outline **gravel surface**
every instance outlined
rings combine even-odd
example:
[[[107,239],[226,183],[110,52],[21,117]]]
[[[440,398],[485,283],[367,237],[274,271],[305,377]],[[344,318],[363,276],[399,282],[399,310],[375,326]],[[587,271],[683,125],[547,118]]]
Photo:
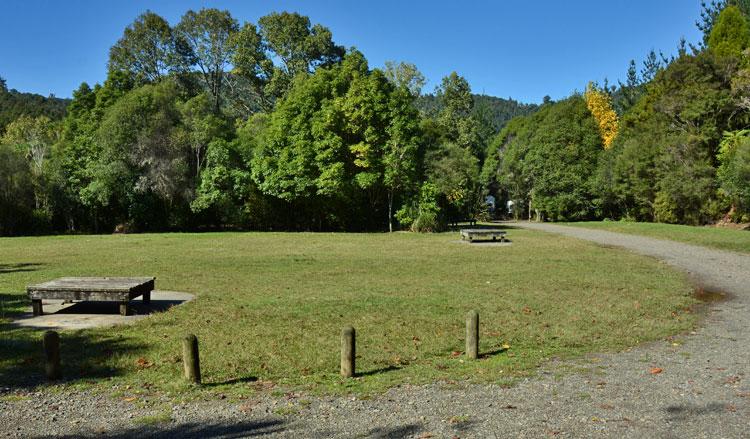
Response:
[[[353,397],[308,398],[303,395],[269,396],[238,402],[216,400],[174,405],[168,400],[149,401],[154,408],[144,408],[141,401],[128,401],[88,392],[21,392],[11,389],[0,389],[0,435],[8,437],[66,436],[71,437],[256,437],[429,437],[492,438],[515,437],[606,437],[721,438],[750,437],[750,256],[651,238],[545,224],[520,223],[515,226],[562,234],[628,249],[658,258],[689,273],[696,283],[709,290],[726,293],[730,299],[708,305],[703,327],[695,332],[669,340],[644,345],[622,353],[591,356],[575,362],[548,363],[536,378],[528,379],[509,389],[497,386],[438,383],[426,386],[401,386],[375,398],[363,400]]]

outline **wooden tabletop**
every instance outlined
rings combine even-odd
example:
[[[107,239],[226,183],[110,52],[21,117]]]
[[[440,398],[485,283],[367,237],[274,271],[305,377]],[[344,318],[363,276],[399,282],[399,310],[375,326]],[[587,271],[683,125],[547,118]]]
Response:
[[[96,292],[130,292],[154,281],[155,277],[64,277],[42,283],[28,286],[26,291],[80,291],[82,290]]]

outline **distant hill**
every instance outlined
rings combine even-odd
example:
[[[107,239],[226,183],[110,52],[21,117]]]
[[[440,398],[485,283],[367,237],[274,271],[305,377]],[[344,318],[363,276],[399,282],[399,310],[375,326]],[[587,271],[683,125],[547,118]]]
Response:
[[[484,106],[491,115],[492,122],[496,131],[502,129],[508,121],[514,117],[531,114],[537,110],[539,106],[535,104],[525,104],[512,99],[507,99],[491,96],[479,94],[473,94],[475,112]],[[436,115],[440,110],[440,105],[435,95],[427,94],[419,97],[416,102],[417,108],[426,114],[432,116]]]
[[[9,90],[6,88],[4,80],[0,79],[0,134],[4,133],[7,125],[22,115],[27,115],[34,116],[45,115],[54,120],[58,120],[63,118],[65,114],[66,108],[70,100],[66,99],[57,98],[53,96],[45,97],[37,94],[20,92],[14,89]]]

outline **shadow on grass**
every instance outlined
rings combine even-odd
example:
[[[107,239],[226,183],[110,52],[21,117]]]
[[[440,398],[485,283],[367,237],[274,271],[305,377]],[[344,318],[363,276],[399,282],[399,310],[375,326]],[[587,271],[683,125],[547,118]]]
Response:
[[[283,432],[283,421],[277,420],[264,420],[260,421],[249,421],[227,424],[185,423],[187,424],[142,426],[103,434],[91,434],[87,435],[79,434],[60,436],[64,438],[81,438],[102,437],[118,439],[145,437],[161,439],[174,438],[219,438],[230,439],[268,435]]]
[[[401,369],[402,368],[392,365],[386,367],[375,369],[363,372],[359,372],[354,375],[357,377],[362,377],[371,376],[394,371]]]
[[[5,274],[17,272],[28,272],[35,271],[39,270],[39,267],[41,267],[45,264],[37,263],[18,263],[14,264],[0,264],[0,274]]]
[[[480,352],[479,358],[483,359],[487,358],[504,353],[508,351],[508,350],[509,349],[500,347],[501,348],[496,348],[492,350],[484,352]]]
[[[5,318],[18,313],[25,307],[29,306],[29,301],[25,295],[15,294],[8,294],[0,293],[0,318]]]
[[[80,301],[69,305],[59,310],[54,312],[54,314],[104,314],[119,315],[119,302],[109,301]],[[152,299],[149,304],[145,304],[140,300],[130,300],[130,311],[131,315],[147,315],[167,311],[172,307],[183,303],[187,300],[174,300]]]
[[[228,385],[232,385],[236,384],[257,382],[259,377],[253,376],[248,376],[244,377],[235,378],[219,382],[202,383],[202,386],[207,387],[214,387]]]
[[[67,383],[90,379],[99,379],[125,374],[124,368],[116,366],[109,359],[114,356],[124,355],[144,349],[146,345],[121,337],[111,337],[93,336],[86,331],[66,332],[60,333],[60,343],[62,378],[55,381],[48,381],[44,374],[44,356],[42,344],[42,336],[44,331],[17,327],[4,322],[0,327],[0,387],[8,387],[18,389],[29,389],[50,383]]]

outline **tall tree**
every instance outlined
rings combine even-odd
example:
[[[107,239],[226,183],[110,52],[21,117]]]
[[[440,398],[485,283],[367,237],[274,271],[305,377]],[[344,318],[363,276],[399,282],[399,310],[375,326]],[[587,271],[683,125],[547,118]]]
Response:
[[[234,102],[241,107],[243,115],[247,117],[257,111],[271,111],[274,101],[273,97],[266,89],[274,73],[274,66],[272,60],[267,56],[262,38],[254,24],[250,23],[245,23],[240,30],[233,35],[232,42],[234,53],[231,61],[233,66],[232,74],[228,79],[228,86]]]
[[[469,85],[465,78],[459,76],[455,71],[443,78],[442,83],[438,88],[436,94],[442,108],[437,118],[439,123],[444,131],[446,140],[470,151],[477,156],[482,156],[478,139],[478,124],[472,113],[474,102]]]
[[[301,73],[309,73],[319,66],[329,66],[335,63],[340,62],[345,53],[345,49],[333,42],[331,30],[319,24],[312,25],[308,17],[296,13],[282,12],[270,14],[260,18],[258,22],[260,34],[267,49],[280,61],[281,65],[274,69],[268,91],[277,97],[283,96],[291,85],[292,78]]]
[[[204,85],[212,97],[215,113],[220,111],[222,100],[222,87],[235,50],[231,36],[240,29],[238,23],[227,10],[209,9],[204,8],[197,12],[190,10],[184,15],[174,30],[186,42],[191,51],[189,59],[199,69]]]
[[[612,107],[610,95],[596,87],[593,83],[589,83],[584,94],[584,99],[589,110],[597,122],[602,139],[604,148],[609,149],[618,131],[619,123],[617,115]]]
[[[34,183],[35,205],[36,209],[47,208],[49,203],[46,195],[44,179],[45,163],[49,156],[52,145],[58,138],[59,132],[58,126],[45,116],[40,116],[35,118],[28,116],[22,116],[7,126],[6,132],[2,138],[1,142],[13,146],[26,157],[29,162]]]
[[[397,87],[402,87],[409,91],[413,96],[418,97],[426,81],[424,76],[413,63],[403,62],[386,61],[384,72],[389,81]]]
[[[708,43],[708,48],[719,56],[734,56],[739,57],[744,49],[750,45],[750,26],[741,10],[734,6],[726,6],[718,16],[709,36]]]
[[[177,48],[172,29],[165,19],[150,10],[138,16],[135,21],[126,28],[122,36],[110,50],[108,68],[110,72],[123,71],[128,73],[136,84],[142,84],[158,81],[170,72],[179,68],[181,64],[178,58]]]

